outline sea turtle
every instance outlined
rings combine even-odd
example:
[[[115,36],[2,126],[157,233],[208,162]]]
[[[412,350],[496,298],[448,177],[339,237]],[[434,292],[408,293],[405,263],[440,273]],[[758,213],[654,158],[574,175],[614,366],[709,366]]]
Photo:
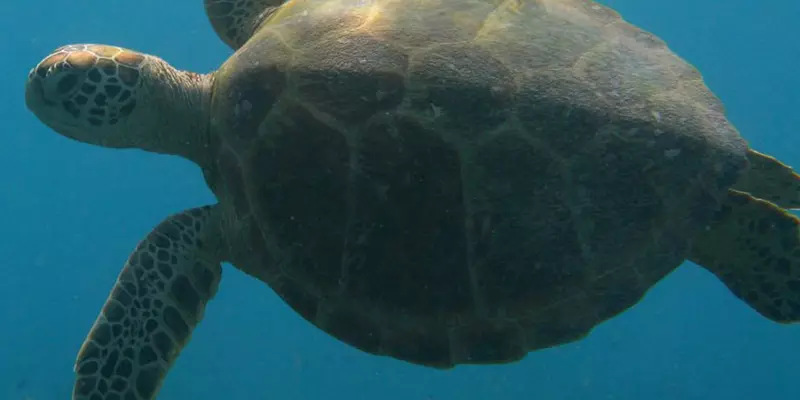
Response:
[[[236,52],[216,71],[206,75],[176,70],[160,58],[115,46],[87,44],[59,47],[31,70],[26,87],[26,105],[45,124],[68,138],[108,147],[135,148],[185,157],[199,165],[218,202],[172,215],[153,229],[132,252],[77,357],[74,400],[153,399],[217,290],[224,261],[267,283],[297,312],[323,331],[365,352],[432,367],[515,362],[534,350],[579,340],[597,325],[638,303],[647,290],[688,259],[708,269],[752,308],[771,320],[786,323],[800,320],[800,221],[785,209],[800,207],[800,177],[787,166],[748,147],[698,73],[656,37],[624,21],[615,11],[589,0],[289,0],[205,0],[206,9],[215,31]]]

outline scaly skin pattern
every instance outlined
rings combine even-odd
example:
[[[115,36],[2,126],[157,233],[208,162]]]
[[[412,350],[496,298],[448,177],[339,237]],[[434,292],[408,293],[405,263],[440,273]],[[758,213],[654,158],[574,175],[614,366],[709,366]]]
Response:
[[[117,124],[120,120],[130,115],[136,106],[136,98],[132,96],[140,82],[141,70],[146,58],[139,53],[116,47],[103,45],[82,44],[61,47],[39,63],[29,74],[29,84],[40,85],[42,90],[47,92],[45,98],[52,102],[58,103],[76,119],[83,119],[93,126],[98,127]],[[78,75],[70,71],[82,71],[87,79],[80,80]],[[48,79],[55,75],[62,75],[59,79]]]
[[[169,218],[160,224],[135,248],[121,272],[107,300],[79,352],[75,365],[76,379],[72,400],[150,400],[155,398],[167,373],[190,338],[193,330],[203,317],[206,304],[216,294],[221,276],[221,259],[217,249],[218,227],[214,205],[185,211]]]

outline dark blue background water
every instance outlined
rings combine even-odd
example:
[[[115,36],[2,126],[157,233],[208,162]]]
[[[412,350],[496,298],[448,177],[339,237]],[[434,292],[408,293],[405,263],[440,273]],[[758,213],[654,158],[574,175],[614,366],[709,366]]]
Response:
[[[115,44],[162,56],[177,67],[206,73],[217,66],[231,53],[210,30],[200,0],[49,0],[45,2],[14,1],[0,7],[0,118],[4,123],[0,138],[0,269],[0,399],[69,399],[73,359],[129,252],[148,231],[169,213],[214,201],[198,170],[187,161],[173,157],[91,147],[64,139],[44,127],[23,106],[23,85],[28,69],[61,44],[91,42]],[[736,299],[710,274],[688,263],[652,290],[636,308],[596,329],[589,338],[578,343],[529,355],[523,362],[509,366],[461,367],[449,372],[434,371],[360,353],[324,335],[296,315],[263,284],[250,279],[228,267],[219,294],[166,383],[160,399],[410,399],[540,399],[544,400],[723,399],[800,399],[800,326],[782,326],[765,320]],[[608,0],[627,19],[664,38],[674,50],[697,66],[727,106],[730,117],[754,147],[800,166],[800,2],[793,0],[678,0],[664,1]]]

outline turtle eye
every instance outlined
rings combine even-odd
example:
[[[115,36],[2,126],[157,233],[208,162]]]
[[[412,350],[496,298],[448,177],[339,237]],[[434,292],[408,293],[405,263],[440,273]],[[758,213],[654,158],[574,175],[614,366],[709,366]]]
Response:
[[[68,72],[58,77],[56,85],[56,94],[63,96],[71,94],[77,87],[80,82],[81,78],[78,74]]]

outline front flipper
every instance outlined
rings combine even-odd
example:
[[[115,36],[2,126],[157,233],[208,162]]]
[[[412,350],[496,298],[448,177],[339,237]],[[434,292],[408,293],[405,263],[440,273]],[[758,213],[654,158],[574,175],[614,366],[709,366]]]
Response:
[[[755,197],[769,201],[783,208],[790,209],[800,209],[800,176],[791,167],[768,155],[750,149],[747,155],[751,165],[750,169],[734,186],[735,190],[751,194]]]
[[[690,260],[714,273],[733,293],[762,315],[777,322],[787,323],[800,321],[800,219],[769,202],[758,199],[746,193],[730,190],[727,198],[713,223],[696,238]]]
[[[75,365],[76,379],[72,400],[153,400],[158,392],[166,375],[202,317],[206,304],[216,293],[221,276],[221,240],[215,205],[188,210],[172,216],[158,225],[135,249],[122,270],[112,291],[80,350]]]
[[[282,0],[251,0],[247,1],[235,0],[205,0],[205,10],[214,30],[225,43],[234,50],[238,50],[251,36],[265,17],[286,1]]]

